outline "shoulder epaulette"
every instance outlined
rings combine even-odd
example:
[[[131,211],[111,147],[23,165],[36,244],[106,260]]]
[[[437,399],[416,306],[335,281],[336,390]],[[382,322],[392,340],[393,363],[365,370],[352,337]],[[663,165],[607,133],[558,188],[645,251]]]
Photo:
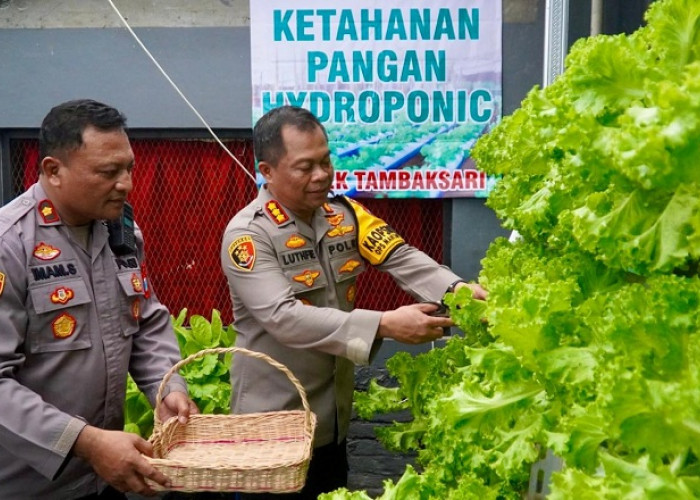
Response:
[[[36,206],[36,201],[27,197],[20,196],[1,208],[0,209],[0,236],[4,235],[9,229]]]
[[[275,200],[269,200],[264,203],[264,212],[270,220],[274,223],[279,226],[283,225],[291,220],[289,216],[285,210],[280,203]]]

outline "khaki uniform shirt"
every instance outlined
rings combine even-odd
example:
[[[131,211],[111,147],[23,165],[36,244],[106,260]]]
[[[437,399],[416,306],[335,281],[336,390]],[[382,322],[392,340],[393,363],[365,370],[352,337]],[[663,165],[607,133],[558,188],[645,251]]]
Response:
[[[170,322],[169,312],[146,287],[142,273],[143,239],[137,228],[137,253],[116,257],[108,247],[108,228],[98,221],[92,223],[89,251],[84,250],[61,220],[39,184],[35,184],[28,191],[0,209],[0,402],[0,496],[3,500],[26,499],[72,499],[98,492],[104,487],[88,463],[69,454],[79,433],[87,423],[103,429],[122,430],[127,369],[153,404],[163,375],[181,358]],[[180,377],[168,389],[185,391],[184,381]]]
[[[450,284],[459,279],[454,273],[404,241],[394,230],[359,204],[344,197],[336,197],[317,210],[310,225],[298,219],[263,188],[256,199],[233,218],[226,228],[222,244],[222,266],[227,277],[234,309],[234,326],[237,332],[236,345],[267,354],[288,367],[304,386],[312,409],[319,417],[314,446],[322,446],[345,438],[348,430],[354,386],[354,364],[367,364],[379,345],[376,334],[382,312],[354,308],[357,277],[369,264],[389,273],[400,286],[419,300],[440,300]],[[232,373],[234,413],[244,413],[301,408],[299,394],[283,373],[262,361],[239,355],[234,358]]]

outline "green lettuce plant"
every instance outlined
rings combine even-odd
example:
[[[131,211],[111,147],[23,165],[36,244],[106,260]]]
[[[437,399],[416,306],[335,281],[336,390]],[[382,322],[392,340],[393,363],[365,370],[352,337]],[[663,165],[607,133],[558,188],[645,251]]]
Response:
[[[184,365],[179,372],[187,382],[190,397],[198,406],[201,412],[207,414],[226,414],[230,412],[231,389],[229,375],[231,364],[231,353],[220,355],[208,355]],[[219,311],[213,309],[210,321],[199,315],[192,315],[189,319],[189,326],[184,326],[187,315],[187,309],[183,309],[177,317],[170,316],[183,359],[202,350],[221,347],[230,347],[234,345],[236,334],[231,324],[223,326]],[[130,376],[128,380],[125,408],[125,431],[132,432],[146,438],[151,435],[153,428],[153,411],[146,397],[138,388]]]
[[[598,36],[577,42],[567,58],[566,69],[547,89],[533,88],[517,110],[476,143],[472,154],[481,170],[502,177],[487,202],[507,227],[521,234],[515,243],[498,238],[487,251],[479,281],[490,291],[485,304],[472,300],[465,291],[445,297],[455,321],[467,334],[448,341],[445,347],[414,357],[398,353],[387,365],[400,387],[389,389],[372,384],[367,394],[357,394],[357,409],[363,415],[409,407],[414,421],[383,429],[378,436],[390,449],[417,450],[420,475],[410,467],[398,482],[387,481],[382,499],[519,499],[526,490],[531,465],[548,448],[564,460],[565,466],[552,477],[550,499],[700,499],[700,278],[700,3],[696,0],[656,0],[646,14],[647,24],[632,35]],[[370,498],[364,493],[339,490],[321,499]]]

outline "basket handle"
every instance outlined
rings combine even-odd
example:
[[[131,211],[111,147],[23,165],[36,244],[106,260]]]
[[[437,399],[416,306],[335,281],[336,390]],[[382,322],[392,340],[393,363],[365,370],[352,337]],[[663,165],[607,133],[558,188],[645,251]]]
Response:
[[[239,347],[221,347],[219,348],[203,349],[181,360],[172,367],[165,375],[159,387],[156,399],[156,405],[154,413],[154,436],[161,426],[161,422],[158,415],[163,393],[172,375],[179,371],[181,367],[195,360],[211,354],[232,353],[239,353],[265,361],[285,374],[298,391],[301,398],[305,413],[304,428],[311,435],[313,435],[311,411],[304,388],[299,381],[287,367],[265,354]]]

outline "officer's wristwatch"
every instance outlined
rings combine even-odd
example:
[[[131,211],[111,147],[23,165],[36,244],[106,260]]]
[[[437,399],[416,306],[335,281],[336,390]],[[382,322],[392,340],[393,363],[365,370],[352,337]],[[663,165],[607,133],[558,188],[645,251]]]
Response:
[[[461,283],[465,283],[466,285],[466,281],[459,279],[461,280],[457,280],[448,286],[446,293],[455,293],[456,286]]]

